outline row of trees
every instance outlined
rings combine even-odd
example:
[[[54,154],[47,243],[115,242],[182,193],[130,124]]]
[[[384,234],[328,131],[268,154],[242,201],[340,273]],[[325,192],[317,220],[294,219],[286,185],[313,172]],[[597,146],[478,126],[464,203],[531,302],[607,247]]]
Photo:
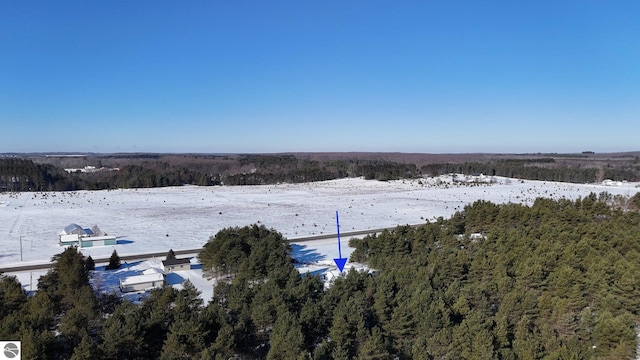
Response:
[[[67,174],[60,166],[70,164],[59,161],[52,163],[35,163],[30,159],[10,158],[0,158],[0,191],[94,190],[120,188],[142,188],[183,185],[188,184],[205,186],[214,185],[256,185],[280,183],[295,183],[319,181],[349,177],[361,177],[383,181],[429,175],[435,176],[450,173],[497,175],[526,179],[583,183],[606,179],[635,181],[640,179],[640,167],[637,162],[622,162],[615,166],[605,166],[595,160],[593,166],[589,166],[588,159],[581,159],[585,164],[566,166],[552,158],[486,160],[482,162],[448,163],[438,163],[419,166],[413,163],[405,163],[386,160],[358,159],[334,159],[316,160],[300,158],[293,155],[262,155],[212,156],[184,155],[163,156],[150,154],[144,155],[89,157],[73,160],[85,164],[93,162],[118,167],[119,171]]]
[[[374,179],[384,181],[406,178],[412,178],[420,175],[415,164],[408,164],[379,160],[349,160],[317,161],[297,159],[292,155],[288,156],[279,156],[274,158],[267,156],[252,156],[240,161],[243,163],[249,163],[255,166],[251,171],[225,176],[224,183],[230,185],[255,185],[279,183],[295,183],[321,181],[349,177],[363,177],[370,180]]]
[[[61,191],[84,190],[98,190],[120,188],[147,188],[169,186],[177,186],[188,184],[208,186],[220,184],[220,180],[214,176],[184,168],[177,168],[149,163],[142,165],[127,165],[116,171],[109,171],[89,173],[77,173],[69,174],[61,168],[46,164],[36,164],[31,160],[15,158],[0,159],[0,191]]]
[[[0,191],[51,191],[72,190],[66,181],[67,176],[64,170],[51,165],[46,165],[36,164],[29,160],[17,158],[8,158],[6,159],[0,159]]]
[[[290,157],[268,161],[269,157],[252,156],[250,161],[254,161],[259,165],[247,165],[243,157],[236,161],[238,168],[234,171],[228,170],[228,160],[219,167],[206,169],[198,162],[193,169],[183,165],[174,165],[159,161],[144,161],[140,163],[121,166],[118,171],[102,171],[90,173],[75,173],[69,174],[62,169],[49,164],[36,164],[31,160],[15,158],[0,159],[0,191],[49,191],[98,190],[120,188],[146,188],[170,186],[178,186],[186,184],[205,186],[225,184],[230,185],[255,185],[281,183],[297,183],[329,180],[351,176],[357,177],[363,176],[368,179],[389,180],[417,176],[416,166],[382,161],[348,162],[335,161],[328,164],[316,161],[300,160]]]
[[[425,165],[421,167],[421,172],[426,175],[436,176],[450,173],[471,174],[480,174],[534,180],[580,183],[590,183],[606,179],[634,181],[640,180],[640,166],[623,168],[613,167],[569,167],[555,164],[555,159],[544,158],[527,160],[519,159],[510,160],[490,161],[485,163],[477,162],[434,164]]]

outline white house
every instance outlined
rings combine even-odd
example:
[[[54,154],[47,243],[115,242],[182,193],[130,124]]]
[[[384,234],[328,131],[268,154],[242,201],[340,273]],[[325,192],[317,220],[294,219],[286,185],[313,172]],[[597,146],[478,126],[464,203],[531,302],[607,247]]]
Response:
[[[119,285],[122,292],[130,292],[143,291],[155,288],[161,288],[164,284],[164,275],[160,272],[153,271],[146,274],[127,277],[123,279],[120,279],[120,283]]]

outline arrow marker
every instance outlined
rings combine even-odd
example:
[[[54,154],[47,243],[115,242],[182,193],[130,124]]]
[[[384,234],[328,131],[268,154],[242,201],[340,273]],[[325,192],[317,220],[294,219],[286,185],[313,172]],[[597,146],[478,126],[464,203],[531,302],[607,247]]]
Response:
[[[339,219],[338,215],[338,211],[336,211],[336,222],[337,226],[338,244],[339,258],[335,258],[334,261],[341,273],[342,272],[343,272],[347,259],[348,258],[343,258],[341,253],[340,232]]]

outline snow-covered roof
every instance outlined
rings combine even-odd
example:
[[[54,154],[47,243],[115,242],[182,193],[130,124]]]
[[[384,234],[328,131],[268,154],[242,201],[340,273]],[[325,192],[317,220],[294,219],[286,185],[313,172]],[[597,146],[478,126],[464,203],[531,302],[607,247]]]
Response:
[[[71,234],[84,235],[87,233],[86,232],[81,226],[74,223],[73,223],[71,224],[70,224],[64,228],[64,233],[69,235]]]
[[[120,281],[123,286],[128,285],[138,284],[151,282],[160,281],[164,280],[162,273],[153,273],[149,274],[146,274],[127,277]]]
[[[160,269],[154,267],[150,267],[150,268],[143,270],[143,274],[145,275],[154,274],[163,274],[163,271]]]

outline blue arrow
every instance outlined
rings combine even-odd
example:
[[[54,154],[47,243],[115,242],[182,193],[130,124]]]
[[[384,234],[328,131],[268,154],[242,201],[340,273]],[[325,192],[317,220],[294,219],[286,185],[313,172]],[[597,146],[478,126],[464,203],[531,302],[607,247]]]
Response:
[[[339,219],[338,215],[338,211],[336,211],[336,222],[337,226],[338,244],[339,258],[335,258],[334,261],[341,273],[342,272],[343,272],[347,259],[348,258],[343,258],[341,253],[340,232]]]

